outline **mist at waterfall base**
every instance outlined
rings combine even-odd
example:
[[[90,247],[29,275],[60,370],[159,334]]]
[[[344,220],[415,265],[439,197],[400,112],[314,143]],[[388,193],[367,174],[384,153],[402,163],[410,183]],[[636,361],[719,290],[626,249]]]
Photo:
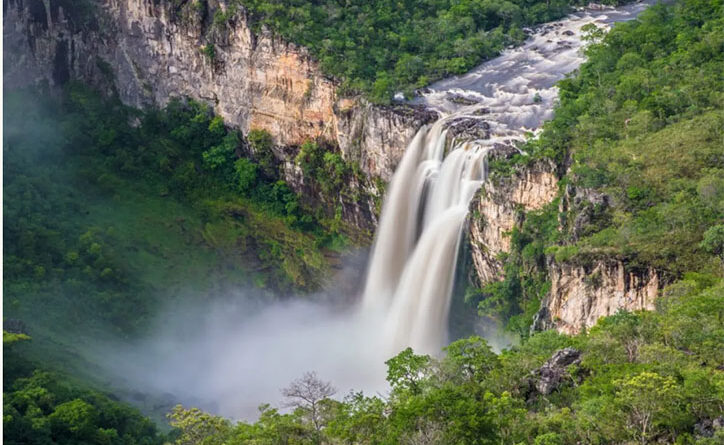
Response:
[[[116,352],[107,365],[118,379],[125,380],[125,386],[151,394],[168,394],[173,401],[233,418],[254,419],[261,403],[282,404],[280,389],[306,372],[315,371],[322,380],[333,382],[340,397],[353,391],[384,395],[387,391],[385,361],[410,345],[418,353],[439,355],[447,340],[447,326],[459,245],[469,202],[486,175],[486,149],[466,143],[457,145],[445,156],[447,138],[443,120],[435,125],[421,129],[408,148],[388,190],[362,296],[341,295],[333,286],[326,292],[304,300],[297,298],[269,304],[252,289],[237,291],[211,303],[168,308],[149,340],[136,344],[110,348]],[[341,280],[362,281],[365,266],[358,261],[343,270]]]
[[[264,402],[280,408],[283,402],[280,391],[306,372],[315,371],[321,380],[332,382],[339,398],[352,391],[363,391],[369,395],[387,392],[384,361],[390,358],[378,346],[384,341],[373,317],[361,317],[353,310],[324,301],[294,300],[272,303],[264,302],[251,290],[233,292],[222,300],[209,304],[198,304],[168,309],[147,341],[125,346],[113,346],[114,356],[106,361],[108,367],[122,386],[162,399],[169,406],[179,403],[236,419],[255,420],[259,415],[258,406]]]
[[[432,126],[421,128],[406,151],[387,190],[362,295],[335,295],[334,288],[326,293],[331,297],[264,304],[252,290],[232,292],[224,299],[210,304],[171,308],[158,321],[156,332],[144,343],[118,348],[108,364],[114,374],[142,392],[168,394],[170,400],[233,418],[256,419],[261,402],[281,406],[281,389],[306,372],[315,371],[321,379],[334,383],[339,397],[353,390],[369,394],[386,393],[385,361],[407,346],[412,346],[417,353],[438,354],[447,341],[447,326],[460,243],[470,202],[487,177],[487,154],[499,144],[513,145],[551,116],[557,93],[555,83],[583,63],[581,28],[590,22],[605,27],[613,21],[633,19],[649,2],[644,2],[613,10],[579,12],[564,20],[541,27],[523,47],[511,49],[466,75],[435,83],[418,101],[438,110],[443,117]],[[462,120],[485,121],[490,134],[478,140],[459,141],[447,133],[450,124]],[[497,348],[505,344],[484,326],[480,329]],[[363,266],[355,271],[362,280]]]

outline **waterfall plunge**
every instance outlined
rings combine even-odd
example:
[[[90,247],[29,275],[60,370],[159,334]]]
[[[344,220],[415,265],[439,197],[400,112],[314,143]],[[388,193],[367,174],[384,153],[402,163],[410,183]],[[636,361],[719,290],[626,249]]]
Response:
[[[409,145],[391,182],[383,207],[363,297],[363,310],[383,314],[386,352],[393,355],[409,345],[419,352],[437,354],[446,341],[448,315],[460,240],[470,201],[487,176],[487,148],[473,143],[455,144],[446,156],[447,132],[443,129],[444,119],[429,127],[423,127]]]

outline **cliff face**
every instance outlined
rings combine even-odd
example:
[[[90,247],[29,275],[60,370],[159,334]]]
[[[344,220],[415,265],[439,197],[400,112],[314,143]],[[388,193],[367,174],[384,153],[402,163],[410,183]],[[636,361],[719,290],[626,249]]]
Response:
[[[661,284],[660,277],[655,270],[629,270],[622,261],[598,259],[585,265],[569,263],[557,264],[551,256],[546,267],[551,286],[551,290],[542,302],[533,326],[535,330],[552,329],[571,334],[593,326],[600,317],[612,315],[621,309],[628,310],[652,309]],[[554,200],[558,191],[558,182],[554,164],[541,162],[519,170],[511,176],[491,181],[485,184],[472,204],[472,214],[468,237],[470,241],[474,269],[480,285],[503,279],[503,265],[499,258],[499,253],[510,252],[510,240],[509,233],[520,220],[523,211],[537,210]],[[577,207],[586,209],[589,203],[601,201],[606,198],[579,191]],[[588,216],[585,212],[579,212],[575,225],[582,219]]]
[[[266,28],[254,34],[245,10],[226,14],[225,20],[214,20],[214,13],[227,11],[225,1],[185,2],[181,8],[166,0],[93,0],[93,24],[80,26],[77,18],[51,0],[6,0],[4,16],[5,66],[5,85],[9,88],[35,84],[59,85],[71,79],[80,79],[107,89],[114,89],[125,103],[139,107],[164,104],[174,97],[185,96],[206,102],[230,125],[246,132],[252,129],[264,129],[270,132],[276,145],[295,148],[306,140],[322,138],[338,146],[347,161],[356,162],[368,176],[388,180],[408,141],[420,125],[436,116],[407,107],[375,107],[361,100],[337,99],[337,82],[324,76],[306,50],[276,37]],[[372,226],[362,215],[374,214],[374,203],[364,202],[365,209],[351,211],[363,226]],[[286,179],[298,190],[302,189],[301,177],[288,165]],[[290,164],[296,150],[277,150],[283,163]],[[377,192],[372,180],[365,188],[373,194]]]
[[[625,265],[619,261],[597,261],[591,265],[585,266],[566,264],[560,265],[552,263],[548,266],[552,287],[537,316],[534,325],[534,329],[556,329],[560,332],[571,334],[580,332],[584,328],[590,328],[601,317],[615,314],[619,310],[629,310],[654,309],[654,301],[658,293],[660,282],[657,272],[652,269],[641,271],[627,271]]]
[[[508,234],[515,226],[519,210],[527,211],[538,210],[553,200],[558,190],[558,183],[553,163],[541,162],[518,171],[514,175],[487,182],[472,203],[472,218],[469,227],[469,235],[473,264],[479,280],[483,284],[502,279],[502,264],[498,257],[501,252],[510,252],[510,239]]]

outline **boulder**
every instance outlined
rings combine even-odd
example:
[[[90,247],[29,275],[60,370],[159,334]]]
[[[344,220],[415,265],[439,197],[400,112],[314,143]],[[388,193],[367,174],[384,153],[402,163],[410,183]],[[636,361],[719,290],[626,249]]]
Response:
[[[567,369],[571,364],[580,364],[581,351],[570,347],[556,351],[550,359],[540,368],[533,372],[535,380],[535,388],[536,392],[542,395],[547,395],[559,388],[564,377],[568,374]]]

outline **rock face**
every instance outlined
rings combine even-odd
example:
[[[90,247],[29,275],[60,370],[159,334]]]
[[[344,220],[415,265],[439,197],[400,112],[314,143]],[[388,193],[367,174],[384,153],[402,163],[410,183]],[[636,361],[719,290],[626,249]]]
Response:
[[[519,209],[527,211],[538,210],[553,200],[558,190],[558,182],[553,163],[540,162],[528,167],[518,170],[514,175],[486,183],[471,204],[471,222],[469,226],[469,237],[474,268],[481,285],[502,279],[502,264],[497,254],[510,251],[510,239],[508,234],[515,226]]]
[[[629,310],[654,309],[654,301],[657,296],[660,284],[659,274],[653,268],[642,271],[628,271],[622,262],[599,260],[588,266],[566,264],[560,265],[550,261],[549,270],[552,288],[544,302],[533,326],[537,329],[555,328],[560,332],[571,334],[579,333],[581,329],[593,326],[600,317],[611,315],[622,309]]]
[[[340,148],[346,160],[357,163],[368,176],[389,180],[409,140],[420,126],[437,116],[408,107],[375,107],[360,99],[337,99],[337,81],[323,75],[317,64],[305,49],[284,41],[267,29],[253,32],[247,12],[242,9],[232,13],[223,0],[210,0],[206,2],[155,0],[93,0],[85,3],[93,6],[91,23],[82,22],[79,11],[65,11],[54,2],[39,0],[5,0],[4,37],[5,86],[9,88],[43,84],[53,87],[74,79],[80,79],[110,91],[116,91],[124,103],[138,107],[166,104],[172,97],[189,97],[208,103],[230,125],[246,133],[252,129],[266,129],[278,146],[295,147],[307,140],[321,138]],[[295,150],[279,150],[283,164],[292,162]],[[352,213],[358,216],[375,212],[373,203],[362,203],[369,208]],[[300,177],[290,174],[286,179],[301,191]],[[217,21],[215,14],[226,18]]]
[[[390,180],[398,163],[402,156],[407,145],[422,124],[434,122],[438,117],[436,112],[417,106],[400,105],[395,107],[375,106],[363,100],[343,100],[339,101],[337,109],[337,138],[345,159],[353,159],[359,162],[360,168],[369,175],[381,178],[386,182]]]
[[[4,80],[6,88],[46,84],[52,88],[77,78],[118,95],[125,103],[139,107],[165,104],[173,97],[186,96],[208,103],[229,124],[245,132],[255,128],[269,130],[277,147],[274,152],[291,187],[318,202],[323,199],[293,161],[299,145],[306,140],[320,138],[340,150],[345,160],[358,164],[367,179],[348,184],[360,198],[323,203],[331,207],[342,206],[342,220],[370,235],[376,223],[376,202],[381,194],[375,178],[388,182],[406,147],[419,127],[436,119],[437,113],[410,106],[378,107],[358,98],[338,98],[336,80],[323,76],[317,64],[305,49],[284,41],[265,28],[254,32],[248,15],[242,8],[233,14],[222,0],[200,2],[169,0],[89,0],[77,3],[93,5],[91,21],[84,20],[78,11],[65,11],[51,0],[4,0]],[[537,318],[536,326],[572,333],[593,324],[599,316],[610,315],[620,308],[631,309],[651,308],[660,283],[656,271],[630,272],[621,263],[600,261],[589,267],[549,264],[552,289]],[[469,236],[473,263],[480,285],[502,279],[502,265],[498,254],[511,250],[508,234],[517,222],[519,211],[538,210],[554,199],[559,187],[554,165],[542,161],[518,170],[511,176],[486,183],[472,203]],[[489,127],[483,120],[460,120],[452,124],[451,133],[483,138],[488,137]],[[591,206],[592,211],[580,212],[574,226],[583,226],[596,216],[594,209],[601,206]],[[580,195],[574,198],[590,202],[596,197]],[[215,20],[215,13],[223,11],[224,20]],[[452,102],[468,100],[451,96]],[[495,150],[513,150],[510,146]],[[487,114],[483,108],[477,114]]]

